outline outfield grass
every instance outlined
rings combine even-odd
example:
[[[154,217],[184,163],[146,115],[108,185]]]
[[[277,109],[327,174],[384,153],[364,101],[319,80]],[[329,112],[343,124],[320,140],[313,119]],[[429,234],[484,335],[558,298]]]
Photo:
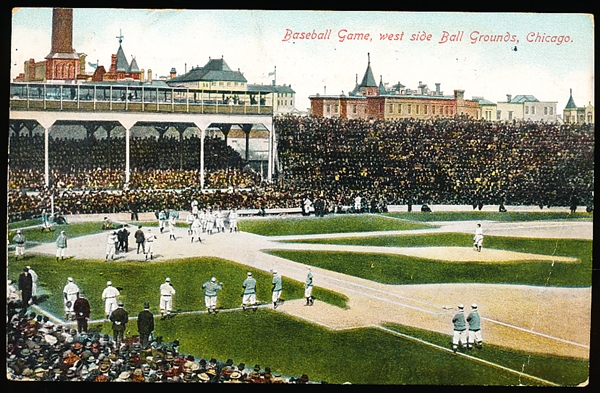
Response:
[[[436,227],[429,224],[417,223],[405,220],[400,220],[393,218],[380,215],[356,215],[330,215],[322,217],[298,217],[282,219],[280,218],[270,218],[262,220],[240,220],[238,224],[240,230],[265,236],[303,235],[308,234],[322,234],[339,233],[402,230],[409,230],[435,228]]]
[[[318,251],[270,250],[270,254],[298,262],[387,284],[470,283],[487,283],[585,287],[591,286],[592,252],[592,240],[556,239],[537,239],[485,236],[485,247],[506,250],[538,254],[573,257],[578,259],[581,263],[556,263],[524,260],[520,262],[504,263],[459,263],[397,255]],[[412,247],[439,246],[472,246],[472,235],[456,233],[440,233],[436,234],[406,235],[357,238],[327,239],[310,239],[301,242],[369,246]]]
[[[552,212],[539,210],[539,212],[489,212],[476,210],[463,212],[455,212],[451,211],[424,213],[425,212],[401,212],[385,213],[384,215],[396,218],[419,222],[444,221],[471,221],[475,220],[505,222],[541,221],[552,220],[585,221],[593,221],[593,213],[581,212],[570,214],[566,207],[564,212]]]
[[[201,358],[233,359],[235,363],[243,362],[251,369],[256,363],[263,367],[271,367],[272,372],[290,376],[297,376],[306,373],[312,381],[335,383],[409,385],[467,385],[514,386],[520,384],[531,386],[539,386],[545,383],[484,364],[374,328],[366,328],[341,331],[333,331],[266,309],[260,309],[255,313],[250,311],[242,312],[221,313],[217,315],[178,315],[171,319],[156,321],[155,336],[161,336],[164,342],[180,341],[179,352]],[[470,352],[475,357],[564,386],[579,384],[586,379],[589,365],[588,361],[528,354],[486,344],[483,349]],[[450,336],[395,324],[387,324],[387,328],[445,348],[450,348]],[[104,334],[111,334],[109,322],[93,328]],[[127,326],[127,335],[137,335],[136,323],[130,322]]]

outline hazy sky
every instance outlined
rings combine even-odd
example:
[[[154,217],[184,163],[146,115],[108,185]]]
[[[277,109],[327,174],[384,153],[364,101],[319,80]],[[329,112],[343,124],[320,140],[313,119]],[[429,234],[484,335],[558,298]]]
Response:
[[[297,108],[303,110],[309,108],[309,95],[347,93],[353,89],[357,75],[360,82],[365,71],[369,53],[374,77],[392,85],[398,82],[415,90],[421,81],[433,89],[438,82],[444,94],[451,95],[454,89],[464,89],[466,98],[483,97],[494,102],[506,100],[506,95],[530,94],[542,101],[555,101],[561,114],[569,97],[569,89],[573,89],[573,97],[578,107],[594,101],[594,22],[592,16],[583,14],[379,12],[323,11],[200,10],[74,8],[73,48],[88,55],[87,61],[109,67],[111,56],[119,48],[118,35],[123,34],[122,48],[129,60],[134,56],[140,69],[151,69],[155,77],[167,75],[173,67],[180,75],[193,66],[203,66],[210,59],[223,57],[232,70],[241,70],[249,83],[270,84],[272,79],[268,74],[276,68],[276,84],[290,84],[296,92]],[[31,58],[41,62],[50,51],[52,12],[51,8],[22,8],[13,10],[11,61],[11,79],[23,70],[23,62]],[[293,33],[309,33],[309,40]],[[392,40],[382,39],[384,34],[391,35]],[[86,71],[91,74],[94,69],[88,66]],[[411,40],[416,33],[420,39]]]

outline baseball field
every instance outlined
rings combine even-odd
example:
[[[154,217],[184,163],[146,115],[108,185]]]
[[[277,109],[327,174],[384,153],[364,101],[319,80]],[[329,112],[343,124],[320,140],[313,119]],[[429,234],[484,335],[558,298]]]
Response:
[[[185,223],[179,223],[172,241],[167,231],[161,234],[152,216],[142,216],[140,222],[129,222],[127,216],[113,215],[113,220],[130,223],[132,233],[138,224],[158,234],[152,261],[137,253],[132,234],[129,241],[129,252],[119,254],[114,260],[105,260],[106,235],[99,217],[87,216],[67,217],[68,224],[56,226],[52,232],[41,232],[37,220],[9,224],[8,241],[20,227],[28,240],[24,259],[16,260],[10,246],[8,250],[8,278],[16,281],[24,266],[31,266],[39,276],[38,303],[29,310],[48,315],[56,324],[73,324],[64,321],[62,289],[71,276],[90,301],[92,312],[91,330],[111,335],[110,324],[103,320],[104,307],[100,294],[109,280],[120,290],[126,311],[134,318],[148,301],[156,318],[155,336],[162,336],[164,341],[180,341],[179,352],[201,358],[214,358],[270,367],[276,373],[293,376],[307,374],[313,382],[396,385],[576,386],[587,383],[590,373],[593,213],[568,214],[568,208],[542,211],[442,211],[430,213],[342,214],[322,217],[285,215],[240,218],[240,232],[203,234],[201,243],[191,243]],[[453,352],[451,347],[452,319],[460,302],[468,308],[476,302],[482,318],[483,348]],[[255,312],[241,310],[242,281],[250,270],[258,280],[257,297],[264,304]],[[174,299],[175,317],[165,320],[158,318],[159,286],[168,276],[177,292]],[[223,283],[216,316],[205,312],[202,284],[213,276]],[[272,269],[283,275],[283,304],[274,310],[270,301]],[[69,238],[66,259],[56,261],[54,240],[61,229]],[[314,275],[314,306],[305,306],[304,287],[308,266]],[[481,253],[471,246],[476,223],[482,223],[485,237]],[[133,318],[127,326],[126,336],[138,335]]]

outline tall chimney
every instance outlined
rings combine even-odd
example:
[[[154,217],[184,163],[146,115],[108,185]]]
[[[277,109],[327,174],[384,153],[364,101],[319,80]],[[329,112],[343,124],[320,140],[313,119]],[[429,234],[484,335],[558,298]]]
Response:
[[[148,77],[147,78],[147,82],[150,83],[152,82],[152,71],[150,68],[147,73]]]
[[[436,89],[436,94],[439,95],[440,95],[440,88],[441,84],[439,83],[435,83]]]
[[[506,94],[507,99],[507,103],[510,103],[512,98],[512,95],[510,94]]]
[[[53,8],[52,25],[52,33],[51,52],[56,53],[73,53],[72,41],[73,21],[73,8]]]

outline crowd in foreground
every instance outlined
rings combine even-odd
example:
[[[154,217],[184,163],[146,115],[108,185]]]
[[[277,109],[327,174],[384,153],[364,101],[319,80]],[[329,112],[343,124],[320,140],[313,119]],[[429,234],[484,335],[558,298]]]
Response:
[[[179,383],[236,383],[259,384],[313,384],[305,373],[298,377],[288,377],[273,373],[269,367],[247,366],[243,363],[235,364],[231,358],[223,361],[212,358],[198,358],[180,353],[178,349],[179,341],[164,342],[160,336],[152,339],[144,348],[137,337],[125,337],[119,345],[111,336],[93,332],[78,331],[66,325],[54,324],[47,316],[17,308],[10,308],[7,317],[7,376],[9,380],[18,381],[98,382]]]

